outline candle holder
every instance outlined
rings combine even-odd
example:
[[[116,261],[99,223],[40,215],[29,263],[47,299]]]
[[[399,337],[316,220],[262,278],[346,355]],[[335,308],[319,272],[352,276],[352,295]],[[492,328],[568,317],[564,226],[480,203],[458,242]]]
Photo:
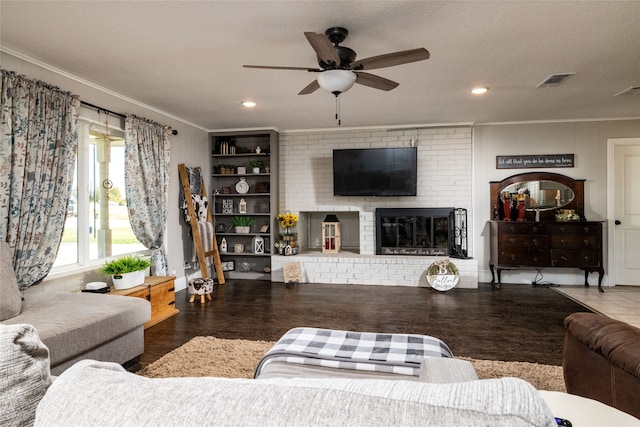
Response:
[[[526,209],[524,200],[518,200],[517,205],[517,210],[518,214],[517,221],[522,222],[525,220],[525,211]]]
[[[511,207],[512,197],[510,193],[508,192],[501,192],[501,197],[503,205],[504,213],[504,221],[511,221]]]
[[[522,222],[525,220],[525,214],[526,208],[525,203],[527,196],[527,195],[523,193],[519,193],[517,196],[517,221]]]

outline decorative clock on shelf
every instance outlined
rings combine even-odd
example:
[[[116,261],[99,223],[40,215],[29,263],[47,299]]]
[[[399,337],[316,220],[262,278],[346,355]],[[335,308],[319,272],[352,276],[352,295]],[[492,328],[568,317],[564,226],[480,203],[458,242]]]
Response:
[[[235,187],[236,191],[240,194],[246,194],[249,190],[249,185],[246,181],[246,177],[241,177],[239,181],[236,183]]]

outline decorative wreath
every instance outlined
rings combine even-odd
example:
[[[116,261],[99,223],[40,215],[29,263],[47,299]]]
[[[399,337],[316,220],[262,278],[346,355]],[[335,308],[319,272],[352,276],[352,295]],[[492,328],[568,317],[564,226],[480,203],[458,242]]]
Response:
[[[428,267],[427,274],[431,276],[436,275],[459,275],[459,272],[455,264],[451,262],[448,258],[443,259],[435,261]]]

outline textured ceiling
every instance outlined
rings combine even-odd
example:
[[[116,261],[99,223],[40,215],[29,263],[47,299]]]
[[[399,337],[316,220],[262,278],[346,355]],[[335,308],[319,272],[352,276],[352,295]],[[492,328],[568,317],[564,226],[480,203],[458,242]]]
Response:
[[[640,117],[640,95],[613,96],[629,87],[640,86],[640,1],[511,1],[494,2],[472,1],[281,1],[200,1],[138,1],[1,1],[1,23],[0,44],[6,52],[32,58],[209,130],[268,127],[280,130],[336,128],[334,96],[322,90],[302,96],[296,94],[314,79],[316,74],[300,71],[245,69],[242,64],[316,67],[316,56],[302,33],[309,31],[320,33],[332,26],[344,26],[351,32],[343,44],[357,51],[358,59],[425,46],[431,53],[430,60],[370,71],[401,84],[389,93],[359,85],[340,96],[342,127],[423,124],[508,122]],[[560,86],[536,88],[548,75],[565,72],[577,73]],[[488,86],[491,90],[481,98],[468,93],[473,86]],[[259,105],[250,111],[239,104],[250,99]]]

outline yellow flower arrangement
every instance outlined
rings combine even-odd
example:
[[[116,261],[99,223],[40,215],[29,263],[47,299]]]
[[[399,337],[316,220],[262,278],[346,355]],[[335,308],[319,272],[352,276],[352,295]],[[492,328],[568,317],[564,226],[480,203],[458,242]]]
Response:
[[[281,227],[287,229],[287,230],[291,227],[295,226],[298,220],[298,216],[288,211],[284,212],[286,213],[280,214],[277,217]]]

